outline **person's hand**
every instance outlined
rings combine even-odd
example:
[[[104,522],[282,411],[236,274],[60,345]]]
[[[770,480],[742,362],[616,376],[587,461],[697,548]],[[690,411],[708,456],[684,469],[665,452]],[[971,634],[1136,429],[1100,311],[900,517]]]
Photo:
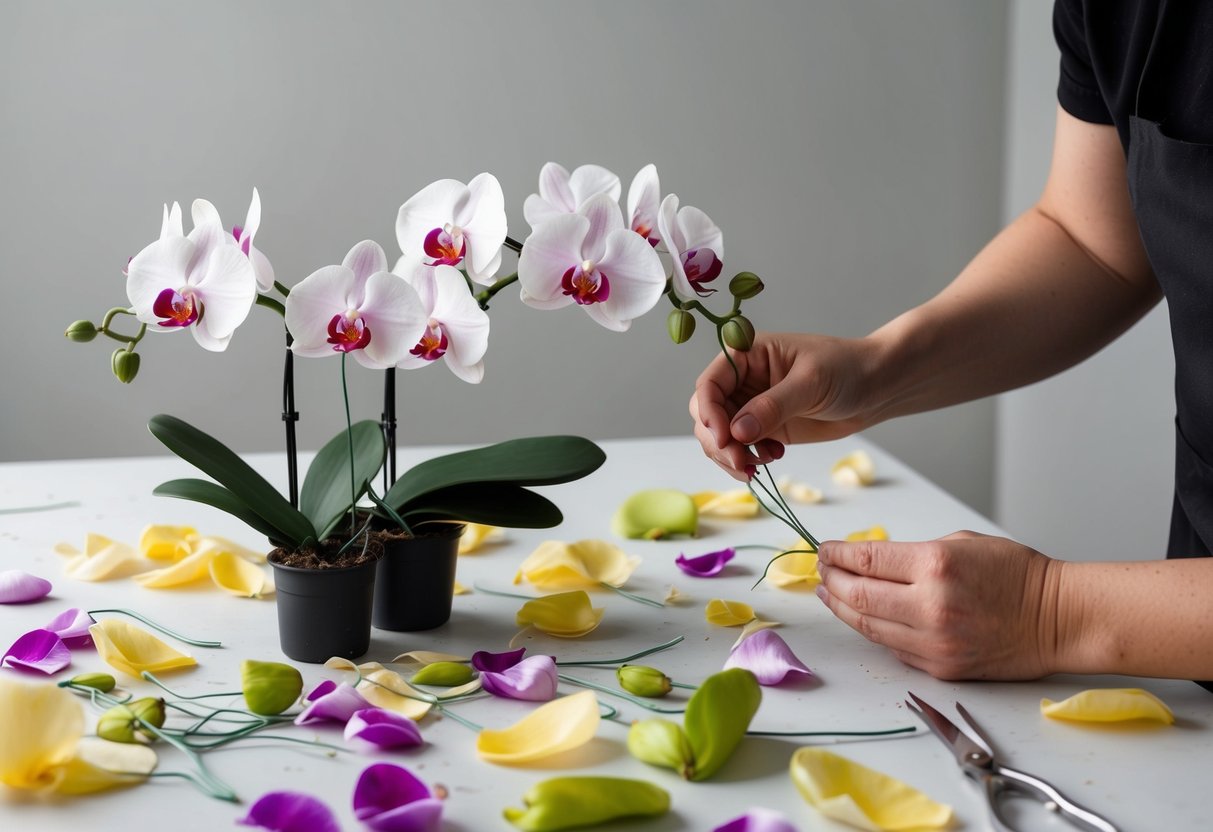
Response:
[[[724,355],[718,355],[699,377],[689,406],[695,434],[707,455],[737,480],[748,480],[753,467],[782,457],[784,444],[835,439],[852,434],[874,423],[864,402],[872,398],[868,382],[876,351],[866,339],[842,339],[816,335],[785,333],[759,334],[749,352],[729,351],[738,371],[736,375]]]
[[[818,556],[822,580],[817,593],[837,617],[874,643],[886,646],[902,661],[941,679],[1035,679],[1056,670],[1057,571],[1051,567],[1060,563],[1011,540],[961,531],[942,539],[925,542],[823,542]]]

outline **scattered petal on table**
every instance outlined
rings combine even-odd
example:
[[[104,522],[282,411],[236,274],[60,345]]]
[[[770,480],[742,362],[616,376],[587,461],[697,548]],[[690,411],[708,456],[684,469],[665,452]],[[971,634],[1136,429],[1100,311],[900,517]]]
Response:
[[[453,587],[453,595],[457,596],[460,595],[470,594],[472,592],[469,588],[458,581],[455,581]]]
[[[797,481],[789,477],[781,477],[777,482],[778,489],[790,500],[807,504],[815,504],[823,502],[824,494],[821,490],[805,483]]]
[[[467,663],[461,662],[442,661],[426,665],[415,672],[409,680],[410,685],[425,685],[449,688],[464,685],[476,678],[476,673]]]
[[[251,563],[262,564],[267,563],[267,552],[255,550],[236,543],[226,538],[215,536],[205,536],[198,541],[195,548],[209,547],[219,552],[227,552]]]
[[[428,695],[411,686],[400,674],[385,668],[367,673],[356,688],[370,704],[402,715],[414,720],[419,720],[427,714],[433,705],[425,699]]]
[[[139,679],[144,670],[154,673],[196,665],[196,661],[191,657],[178,651],[154,636],[124,621],[113,619],[105,619],[90,626],[89,631],[102,658],[115,668]]]
[[[602,608],[593,608],[588,595],[583,589],[541,597],[526,602],[516,615],[516,622],[520,627],[532,626],[549,635],[565,638],[574,638],[586,635],[598,627],[604,612]]]
[[[16,667],[51,675],[67,667],[71,662],[71,652],[58,635],[50,630],[37,629],[21,635],[0,660],[0,666]]]
[[[515,577],[515,584],[525,580],[542,589],[569,589],[583,587],[596,587],[603,582],[619,588],[625,583],[640,563],[640,558],[628,555],[615,545],[602,540],[583,540],[573,543],[547,541],[534,550],[521,565]]]
[[[139,743],[121,743],[108,741],[98,737],[82,737],[76,749],[76,755],[68,763],[64,770],[62,779],[56,789],[57,793],[70,795],[89,794],[113,788],[135,785],[144,782],[155,769],[159,759],[153,749]]]
[[[830,470],[834,481],[842,485],[855,486],[865,486],[873,484],[876,478],[875,465],[870,455],[862,450],[858,450],[845,456],[836,462]]]
[[[504,530],[495,526],[476,523],[467,523],[458,545],[458,554],[467,554],[479,551],[485,544],[497,541],[504,538]]]
[[[372,706],[354,687],[346,683],[336,683],[331,680],[325,680],[317,685],[305,698],[307,705],[294,721],[297,726],[329,721],[346,723],[355,712]]]
[[[800,748],[792,757],[790,772],[793,781],[803,797],[824,815],[862,829],[871,830],[924,830],[948,827],[952,820],[952,807],[933,801],[921,792],[900,781],[821,748]]]
[[[674,562],[682,572],[695,577],[705,578],[717,576],[722,572],[725,566],[735,555],[735,550],[730,547],[720,550],[689,558],[680,553]]]
[[[756,618],[743,626],[738,637],[730,649],[736,649],[739,645],[753,634],[764,629],[776,628],[782,626],[781,622],[764,620]]]
[[[77,608],[69,608],[52,619],[44,628],[53,632],[62,639],[70,646],[86,646],[91,643],[89,628],[94,622],[91,616],[86,612]]]
[[[30,602],[43,598],[53,589],[50,581],[20,570],[6,570],[0,572],[0,602],[5,604]]]
[[[1174,723],[1175,719],[1169,707],[1152,693],[1142,689],[1124,688],[1120,689],[1096,689],[1083,691],[1064,700],[1055,702],[1048,699],[1041,699],[1041,713],[1055,719],[1091,722],[1115,722],[1133,720],[1153,720],[1168,724]]]
[[[139,551],[144,557],[155,560],[177,561],[190,554],[199,537],[196,529],[190,526],[148,525],[142,531],[138,545]]]
[[[535,783],[523,796],[524,809],[509,806],[503,812],[505,819],[524,832],[556,832],[562,830],[596,827],[617,819],[660,816],[669,811],[670,799],[668,792],[656,785],[643,780],[597,776],[562,776]]]
[[[631,495],[620,507],[612,519],[611,527],[614,534],[629,539],[658,539],[672,535],[685,535],[694,536],[697,530],[698,511],[692,498],[686,493],[671,489],[650,489]]]
[[[600,720],[597,700],[592,691],[582,691],[541,705],[512,726],[501,730],[484,729],[477,738],[477,751],[483,759],[500,764],[516,764],[534,761],[581,746],[594,737]]]
[[[303,686],[302,674],[295,667],[281,662],[268,662],[245,659],[241,665],[241,690],[250,711],[260,715],[277,715],[289,708],[299,699]]]
[[[146,572],[133,576],[135,582],[147,588],[167,588],[190,583],[207,575],[211,560],[215,557],[216,550],[208,547],[190,553],[166,567]]]
[[[391,660],[391,664],[400,664],[408,668],[418,668],[438,662],[467,662],[471,659],[466,656],[433,651],[418,650],[399,654]]]
[[[797,828],[782,814],[773,810],[759,807],[751,809],[744,814],[733,819],[720,826],[714,828],[711,832],[798,832]]]
[[[533,701],[548,701],[556,698],[557,686],[557,667],[552,657],[545,655],[535,655],[523,659],[505,670],[498,672],[482,670],[480,679],[484,690],[498,697]]]
[[[400,714],[378,708],[370,708],[357,711],[348,719],[344,731],[344,739],[348,742],[355,742],[365,748],[372,750],[381,750],[397,748],[416,747],[423,743],[422,735],[414,721]]]
[[[68,576],[78,580],[93,581],[102,580],[130,567],[138,562],[138,555],[133,547],[90,532],[86,539],[85,551],[74,556],[66,566],[65,571]]]
[[[437,832],[441,827],[442,803],[422,781],[405,768],[388,763],[378,763],[370,766],[361,773],[354,789],[353,806],[355,815],[363,824],[378,832]]]
[[[762,685],[769,686],[778,685],[790,675],[797,676],[812,676],[811,671],[794,654],[791,649],[779,635],[769,628],[752,633],[733,649],[725,663],[723,668],[741,667],[751,671]]]
[[[818,559],[813,547],[804,540],[800,540],[789,549],[787,554],[778,555],[770,563],[766,574],[767,580],[779,587],[787,587],[803,584],[810,588],[820,583],[820,576],[817,569]]]
[[[307,794],[284,791],[266,793],[251,806],[247,815],[236,822],[241,825],[281,832],[341,832],[341,828],[331,810],[322,802]]]
[[[663,601],[667,605],[676,605],[690,600],[689,596],[682,592],[676,587],[671,585],[668,589]]]
[[[758,516],[761,507],[755,495],[747,489],[735,489],[727,491],[703,491],[691,495],[700,516],[727,518],[750,518]]]
[[[755,618],[754,609],[749,605],[741,602],[718,599],[711,599],[705,607],[705,617],[708,623],[720,626],[739,626],[747,624]]]
[[[62,779],[65,767],[73,757],[84,730],[83,705],[68,691],[49,684],[31,684],[0,678],[0,783],[19,789],[51,789]]]
[[[889,540],[889,536],[887,530],[881,525],[875,525],[869,528],[853,532],[847,535],[846,540],[851,542],[868,541],[880,541]]]
[[[484,672],[502,672],[521,661],[526,649],[525,647],[501,652],[479,651],[475,652],[471,658],[471,666],[476,670]]]
[[[268,586],[264,569],[228,551],[218,551],[209,564],[210,575],[217,586],[228,592],[242,597],[255,598],[263,597],[273,587]]]

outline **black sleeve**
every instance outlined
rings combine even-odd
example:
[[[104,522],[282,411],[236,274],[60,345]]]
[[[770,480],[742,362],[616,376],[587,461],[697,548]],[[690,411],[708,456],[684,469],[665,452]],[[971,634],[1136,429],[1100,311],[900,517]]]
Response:
[[[1053,19],[1054,35],[1061,54],[1058,90],[1058,100],[1063,109],[1080,120],[1101,124],[1113,124],[1113,119],[1099,87],[1088,46],[1084,4],[1081,0],[1056,0]]]

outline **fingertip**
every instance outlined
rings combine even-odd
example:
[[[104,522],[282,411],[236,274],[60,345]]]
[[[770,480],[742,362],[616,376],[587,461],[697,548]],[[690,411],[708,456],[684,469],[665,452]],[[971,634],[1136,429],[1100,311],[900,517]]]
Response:
[[[752,444],[760,438],[761,426],[757,418],[751,414],[745,413],[738,416],[731,424],[731,431],[735,439],[744,444]]]
[[[828,606],[829,600],[829,592],[825,587],[819,584],[815,589],[815,594],[822,602]]]

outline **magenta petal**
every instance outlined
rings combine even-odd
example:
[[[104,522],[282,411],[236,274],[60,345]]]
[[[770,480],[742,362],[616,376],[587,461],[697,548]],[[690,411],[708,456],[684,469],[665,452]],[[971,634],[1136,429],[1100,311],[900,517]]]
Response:
[[[50,675],[62,670],[71,663],[71,652],[57,634],[49,630],[37,629],[24,634],[14,643],[0,660],[0,666],[4,665],[37,671]]]
[[[71,646],[87,646],[91,641],[88,628],[94,623],[94,619],[86,612],[77,608],[69,608],[55,617],[43,628],[52,631]]]
[[[375,749],[385,749],[420,746],[423,742],[420,731],[413,720],[396,713],[377,708],[371,708],[356,711],[346,723],[344,738],[348,741],[359,741],[366,746]]]
[[[471,665],[475,670],[500,673],[518,664],[526,650],[525,647],[514,650],[497,653],[486,651],[476,651],[471,658]]]
[[[771,629],[765,629],[755,632],[734,648],[724,665],[724,669],[735,667],[741,667],[754,673],[759,683],[765,686],[779,685],[790,674],[812,675],[811,671],[796,657],[783,639]]]
[[[52,584],[46,580],[20,570],[7,570],[0,573],[0,603],[22,603],[37,600],[46,596],[52,590]]]
[[[241,825],[283,832],[341,832],[340,827],[332,812],[324,803],[306,794],[283,791],[266,793],[251,806],[247,815],[236,822]]]
[[[721,573],[725,566],[735,555],[734,549],[728,548],[721,550],[690,558],[681,553],[675,560],[676,565],[686,574],[697,577],[713,577]]]
[[[529,657],[500,673],[481,671],[481,682],[484,690],[499,697],[531,701],[549,701],[555,698],[557,689],[557,668],[552,656],[538,655]]]
[[[372,707],[366,699],[347,683],[335,684],[330,679],[318,685],[306,698],[310,703],[295,719],[295,725],[303,725],[326,721],[347,722],[355,712]]]
[[[753,808],[742,815],[714,828],[711,832],[798,832],[797,828],[780,813],[766,808]]]
[[[437,832],[441,824],[442,804],[422,781],[405,768],[387,763],[379,763],[370,766],[362,772],[355,786],[353,798],[353,806],[356,817],[370,828],[383,832]]]

